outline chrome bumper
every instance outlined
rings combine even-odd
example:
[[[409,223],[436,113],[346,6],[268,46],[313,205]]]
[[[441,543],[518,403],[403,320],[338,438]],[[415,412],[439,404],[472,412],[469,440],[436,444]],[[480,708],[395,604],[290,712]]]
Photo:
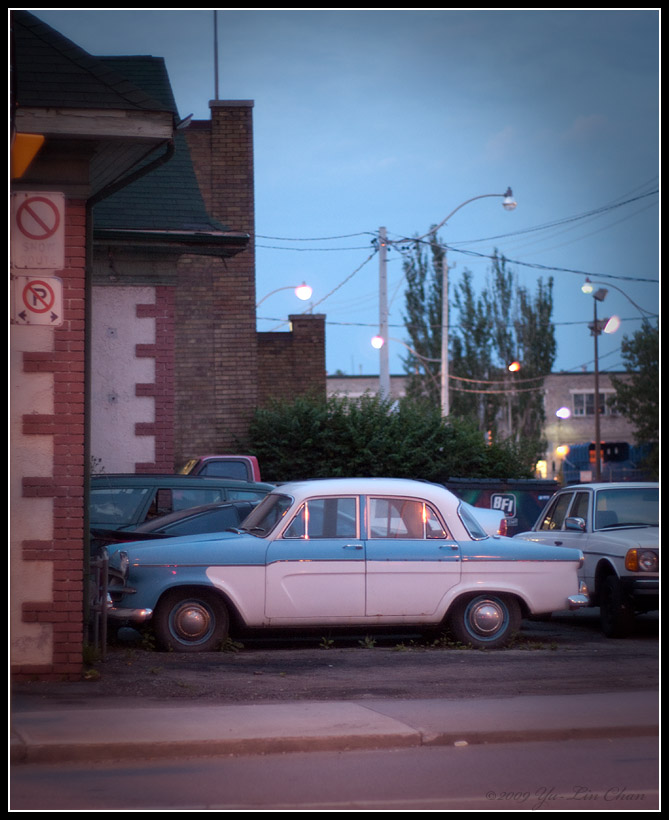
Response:
[[[109,606],[107,610],[107,617],[111,620],[116,620],[138,624],[145,623],[151,619],[153,614],[153,610],[148,608],[142,609],[128,608]]]
[[[590,606],[590,599],[587,587],[585,583],[581,581],[579,588],[579,593],[573,595],[568,597],[567,601],[569,609],[572,610]]]

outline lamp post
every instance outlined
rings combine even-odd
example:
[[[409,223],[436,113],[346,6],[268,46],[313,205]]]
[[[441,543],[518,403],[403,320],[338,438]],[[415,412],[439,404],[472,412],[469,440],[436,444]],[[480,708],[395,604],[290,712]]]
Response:
[[[619,321],[617,317],[598,320],[597,311],[597,304],[604,301],[608,292],[606,288],[600,288],[592,293],[594,314],[593,324],[589,327],[594,338],[594,405],[595,427],[595,471],[594,480],[598,483],[601,479],[601,460],[600,403],[599,382],[598,339],[601,332],[610,333],[615,332],[619,325]]]
[[[448,380],[449,376],[448,367],[448,267],[446,250],[444,249],[442,264],[442,311],[441,334],[441,365],[440,404],[442,417],[448,416],[450,408]],[[387,340],[387,290],[386,253],[387,247],[386,228],[379,228],[380,269],[380,336]],[[434,229],[413,241],[419,241],[436,232],[444,226],[455,213],[469,203],[482,198],[495,197],[502,197],[504,210],[513,211],[517,205],[510,187],[502,194],[489,194],[479,195],[466,200],[452,211]],[[388,354],[387,344],[380,347],[380,385],[379,392],[383,397],[389,393]]]

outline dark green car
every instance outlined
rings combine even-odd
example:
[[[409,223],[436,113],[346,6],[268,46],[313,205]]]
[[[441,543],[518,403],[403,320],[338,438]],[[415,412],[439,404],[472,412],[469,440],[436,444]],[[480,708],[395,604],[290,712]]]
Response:
[[[258,501],[274,488],[270,484],[222,478],[183,475],[147,474],[98,474],[91,478],[89,505],[90,529],[119,530],[131,530],[148,520],[176,511],[222,501],[245,500]]]

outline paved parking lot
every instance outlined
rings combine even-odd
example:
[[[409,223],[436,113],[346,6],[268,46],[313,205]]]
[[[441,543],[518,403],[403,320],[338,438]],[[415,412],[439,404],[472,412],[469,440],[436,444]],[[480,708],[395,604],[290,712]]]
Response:
[[[658,617],[656,613],[639,618],[635,635],[618,641],[605,638],[598,629],[596,608],[554,615],[549,621],[525,621],[515,643],[508,649],[479,651],[460,647],[444,636],[429,636],[321,632],[290,638],[237,636],[225,651],[191,655],[154,651],[141,644],[114,644],[108,648],[106,659],[95,664],[85,681],[71,683],[24,683],[14,686],[14,703],[32,708],[59,700],[98,708],[122,700],[128,705],[164,701],[216,703],[376,698],[465,698],[623,691],[657,689],[659,680]]]

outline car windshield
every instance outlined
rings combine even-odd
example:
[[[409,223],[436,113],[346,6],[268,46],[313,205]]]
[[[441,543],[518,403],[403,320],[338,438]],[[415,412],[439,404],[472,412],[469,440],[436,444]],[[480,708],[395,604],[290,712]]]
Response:
[[[659,490],[656,486],[646,488],[620,488],[599,490],[596,497],[595,514],[595,530],[629,526],[659,526]]]
[[[246,518],[239,527],[243,530],[260,537],[266,537],[283,518],[294,502],[290,496],[272,493],[266,496],[260,503]]]

